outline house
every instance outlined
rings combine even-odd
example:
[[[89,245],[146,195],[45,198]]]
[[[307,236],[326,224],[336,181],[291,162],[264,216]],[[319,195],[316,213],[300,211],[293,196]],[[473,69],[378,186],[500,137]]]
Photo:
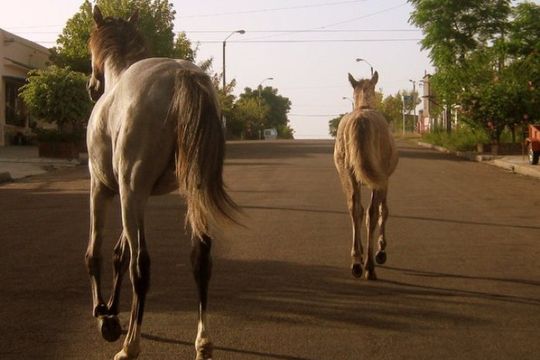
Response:
[[[0,146],[4,146],[16,143],[22,141],[23,137],[31,132],[29,119],[24,104],[18,95],[19,88],[24,84],[29,71],[35,69],[43,68],[48,65],[50,53],[48,49],[38,44],[1,29],[0,30]]]

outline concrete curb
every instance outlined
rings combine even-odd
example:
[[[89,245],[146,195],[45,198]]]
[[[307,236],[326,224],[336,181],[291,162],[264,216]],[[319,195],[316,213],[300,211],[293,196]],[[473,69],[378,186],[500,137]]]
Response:
[[[443,147],[423,142],[418,142],[418,145],[424,147],[436,150],[440,152],[452,154],[471,161],[480,162],[490,165],[502,168],[517,174],[538,178],[540,178],[540,171],[531,168],[527,166],[512,163],[503,159],[503,156],[488,155],[480,154],[471,151],[467,152],[451,151]]]

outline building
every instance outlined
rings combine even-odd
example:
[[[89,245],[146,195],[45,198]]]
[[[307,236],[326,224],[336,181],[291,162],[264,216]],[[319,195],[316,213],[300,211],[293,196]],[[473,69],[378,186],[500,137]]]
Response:
[[[24,104],[18,95],[19,88],[24,85],[27,75],[30,70],[46,67],[48,65],[50,53],[48,49],[38,44],[8,32],[0,28],[0,146],[4,146],[12,144],[22,140],[24,135],[31,133],[29,119]]]
[[[434,128],[434,120],[432,116],[433,94],[432,96],[431,90],[430,79],[431,75],[426,72],[422,80],[423,89],[422,102],[422,109],[418,120],[417,127],[418,131],[421,133],[432,131],[430,130]]]

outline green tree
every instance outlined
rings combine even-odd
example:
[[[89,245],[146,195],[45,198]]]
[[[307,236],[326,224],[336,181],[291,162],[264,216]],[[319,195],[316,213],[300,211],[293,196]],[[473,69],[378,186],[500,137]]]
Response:
[[[337,135],[337,130],[339,126],[339,124],[342,118],[345,114],[340,114],[340,115],[334,118],[329,121],[329,133],[332,137],[336,137]]]
[[[227,129],[230,135],[235,138],[251,139],[253,140],[261,138],[262,132],[265,128],[263,119],[268,116],[269,109],[266,103],[261,103],[252,97],[240,97],[234,104],[228,120],[228,124]]]
[[[464,120],[474,127],[479,127],[492,133],[494,141],[498,142],[500,134],[506,126],[513,130],[522,118],[530,116],[532,106],[537,105],[538,96],[534,82],[535,76],[538,72],[538,54],[540,34],[540,26],[537,19],[540,14],[539,6],[532,3],[524,3],[511,8],[511,0],[490,0],[486,1],[458,0],[439,1],[435,0],[409,0],[415,8],[411,16],[411,22],[422,29],[425,36],[422,42],[423,48],[429,50],[436,72],[431,79],[431,85],[446,105],[460,104],[463,110]]]
[[[35,117],[50,123],[56,124],[61,132],[71,133],[80,129],[89,116],[92,106],[91,102],[86,91],[87,76],[82,73],[72,71],[66,68],[61,68],[54,65],[44,69],[36,70],[31,71],[27,84],[22,87],[20,91],[20,95],[27,106],[30,114]]]
[[[402,120],[403,105],[402,96],[400,92],[396,94],[385,97],[380,106],[380,110],[383,114],[389,123],[397,124],[401,124]]]
[[[278,89],[270,87],[264,87],[260,86],[257,89],[245,88],[244,92],[240,95],[240,100],[245,99],[254,99],[258,105],[262,107],[266,106],[268,108],[268,112],[261,117],[261,123],[263,128],[276,128],[279,138],[292,138],[293,132],[289,125],[289,120],[287,116],[291,106],[291,103],[289,99],[278,94]]]
[[[183,32],[175,38],[173,30],[175,11],[168,0],[97,0],[95,5],[99,5],[105,16],[110,16],[128,18],[135,9],[139,9],[139,28],[143,35],[152,56],[181,58],[193,61],[196,55],[196,50]],[[74,70],[89,74],[91,70],[89,49],[87,45],[93,25],[92,4],[89,0],[84,0],[78,13],[68,20],[62,33],[57,40],[57,47],[53,48],[52,59],[58,66],[69,66]]]

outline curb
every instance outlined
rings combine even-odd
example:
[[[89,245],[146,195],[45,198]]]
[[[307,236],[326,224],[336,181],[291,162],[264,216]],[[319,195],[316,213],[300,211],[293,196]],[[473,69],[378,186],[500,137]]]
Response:
[[[457,156],[471,161],[482,162],[494,160],[498,158],[498,156],[487,154],[479,154],[475,152],[471,151],[461,152],[463,151],[452,151],[440,146],[435,145],[423,142],[416,143],[420,146],[433,149],[444,153],[453,154]]]
[[[529,167],[518,164],[513,164],[510,162],[501,159],[501,156],[479,154],[475,152],[470,151],[466,152],[455,151],[451,151],[443,147],[434,145],[427,143],[422,142],[418,142],[419,146],[436,150],[444,153],[453,154],[457,156],[471,161],[480,162],[490,165],[499,167],[512,172],[513,173],[527,176],[531,177],[540,178],[540,171],[531,169]]]

